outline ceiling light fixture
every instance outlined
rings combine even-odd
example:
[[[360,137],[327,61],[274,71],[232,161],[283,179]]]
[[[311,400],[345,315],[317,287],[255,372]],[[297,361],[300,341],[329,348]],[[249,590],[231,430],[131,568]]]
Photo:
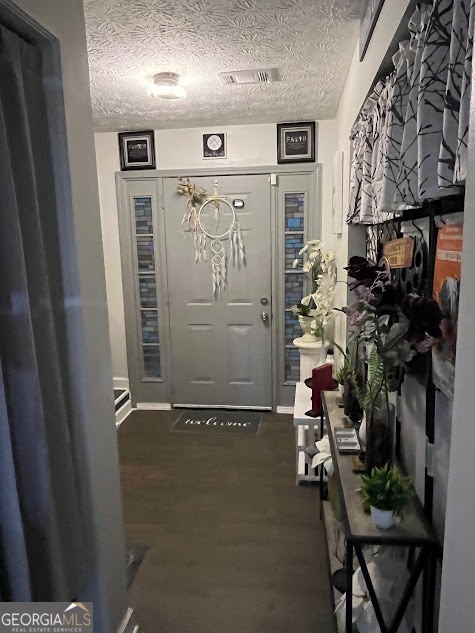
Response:
[[[186,92],[183,87],[179,85],[179,76],[177,73],[169,72],[162,72],[154,75],[153,79],[154,85],[148,89],[148,93],[150,96],[164,100],[177,100],[182,99],[186,96]]]

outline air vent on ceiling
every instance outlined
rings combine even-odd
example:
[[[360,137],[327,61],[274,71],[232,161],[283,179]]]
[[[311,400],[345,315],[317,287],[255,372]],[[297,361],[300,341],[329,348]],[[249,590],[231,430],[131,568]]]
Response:
[[[275,68],[266,68],[268,69],[245,70],[240,71],[222,72],[217,74],[221,82],[225,85],[237,85],[261,83],[272,83],[281,79],[279,69]]]

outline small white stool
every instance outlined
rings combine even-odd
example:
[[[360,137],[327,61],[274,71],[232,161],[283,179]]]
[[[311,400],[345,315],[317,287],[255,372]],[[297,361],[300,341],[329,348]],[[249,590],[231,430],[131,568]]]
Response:
[[[296,482],[297,486],[301,482],[319,481],[320,477],[318,468],[312,468],[304,449],[307,448],[315,448],[315,441],[320,440],[320,417],[314,418],[306,415],[305,412],[312,408],[311,397],[311,390],[302,382],[298,382],[296,386],[293,423],[295,428],[296,440]]]

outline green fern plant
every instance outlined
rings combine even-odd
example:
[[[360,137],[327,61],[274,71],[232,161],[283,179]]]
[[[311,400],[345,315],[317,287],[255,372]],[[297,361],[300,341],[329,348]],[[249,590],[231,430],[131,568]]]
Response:
[[[365,412],[372,412],[375,407],[382,406],[385,398],[386,376],[384,364],[382,359],[378,353],[376,347],[373,347],[368,359],[368,380],[366,384],[365,391],[360,396],[360,405]]]
[[[406,504],[407,504],[414,494],[414,490],[412,480],[408,477],[403,476],[395,467],[390,468],[388,464],[380,468],[374,467],[370,475],[362,475],[361,478],[362,483],[359,492],[363,502],[381,510],[393,511],[399,515]]]

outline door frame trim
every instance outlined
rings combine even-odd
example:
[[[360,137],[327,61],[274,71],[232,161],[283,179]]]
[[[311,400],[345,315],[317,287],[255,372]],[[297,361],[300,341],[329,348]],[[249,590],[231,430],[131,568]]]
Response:
[[[142,179],[147,180],[158,179],[159,204],[164,213],[164,191],[163,182],[165,178],[228,176],[239,175],[243,176],[258,175],[309,175],[311,179],[311,196],[314,213],[310,214],[306,233],[317,238],[321,238],[322,199],[321,195],[322,169],[322,164],[317,162],[313,164],[266,165],[262,166],[205,168],[160,170],[122,171],[116,172],[117,193],[123,189],[124,182]],[[270,185],[271,189],[270,196],[271,252],[272,256],[271,265],[271,290],[273,298],[277,295],[280,277],[279,263],[276,258],[279,251],[278,216],[277,186]],[[272,411],[276,411],[280,405],[279,400],[280,387],[279,382],[280,378],[277,360],[279,356],[279,336],[280,330],[278,316],[275,312],[273,304],[273,310],[271,328],[271,366],[272,378],[271,393]],[[173,377],[173,368],[169,356],[167,371],[167,375]],[[167,322],[168,333],[170,330],[170,314],[168,309]],[[166,263],[166,275],[168,279],[168,267]],[[170,407],[176,407],[175,403],[170,403]],[[118,205],[120,210],[121,203],[119,198]],[[171,392],[173,401],[173,388]]]
[[[84,293],[98,287],[97,283],[81,285],[85,270],[85,256],[77,254],[78,244],[84,241],[81,235],[84,223],[77,222],[79,215],[73,204],[73,195],[66,114],[63,87],[60,40],[17,4],[9,0],[0,0],[0,23],[40,49],[43,57],[42,76],[47,113],[47,123],[53,167],[54,193],[57,205],[59,229],[64,243],[60,251],[65,297],[71,298],[65,310],[70,350],[68,357],[69,385],[73,401],[77,405],[71,409],[73,423],[86,455],[84,466],[87,481],[85,492],[88,505],[94,563],[89,571],[87,584],[75,597],[80,600],[94,598],[94,603],[98,606],[95,621],[99,630],[111,630],[118,619],[122,617],[122,632],[128,632],[127,622],[132,621],[133,611],[128,606],[124,568],[121,559],[124,549],[119,481],[117,466],[116,447],[109,444],[114,441],[115,431],[108,425],[114,413],[109,404],[109,396],[98,392],[97,385],[100,378],[109,389],[108,377],[112,378],[109,343],[104,344],[103,370],[97,369],[93,363],[95,355],[89,350],[93,325],[89,308],[84,306]],[[98,487],[95,475],[104,471],[104,460],[100,448],[106,443],[110,451],[113,469],[108,471],[107,479]],[[97,527],[112,525],[106,537]],[[100,247],[102,256],[102,245],[98,246],[94,243],[94,253]],[[102,283],[105,291],[104,272],[102,268]],[[95,424],[96,419],[101,419],[104,424]],[[106,494],[109,504],[102,503]],[[96,216],[99,222],[99,205]],[[103,428],[98,433],[94,428]]]

